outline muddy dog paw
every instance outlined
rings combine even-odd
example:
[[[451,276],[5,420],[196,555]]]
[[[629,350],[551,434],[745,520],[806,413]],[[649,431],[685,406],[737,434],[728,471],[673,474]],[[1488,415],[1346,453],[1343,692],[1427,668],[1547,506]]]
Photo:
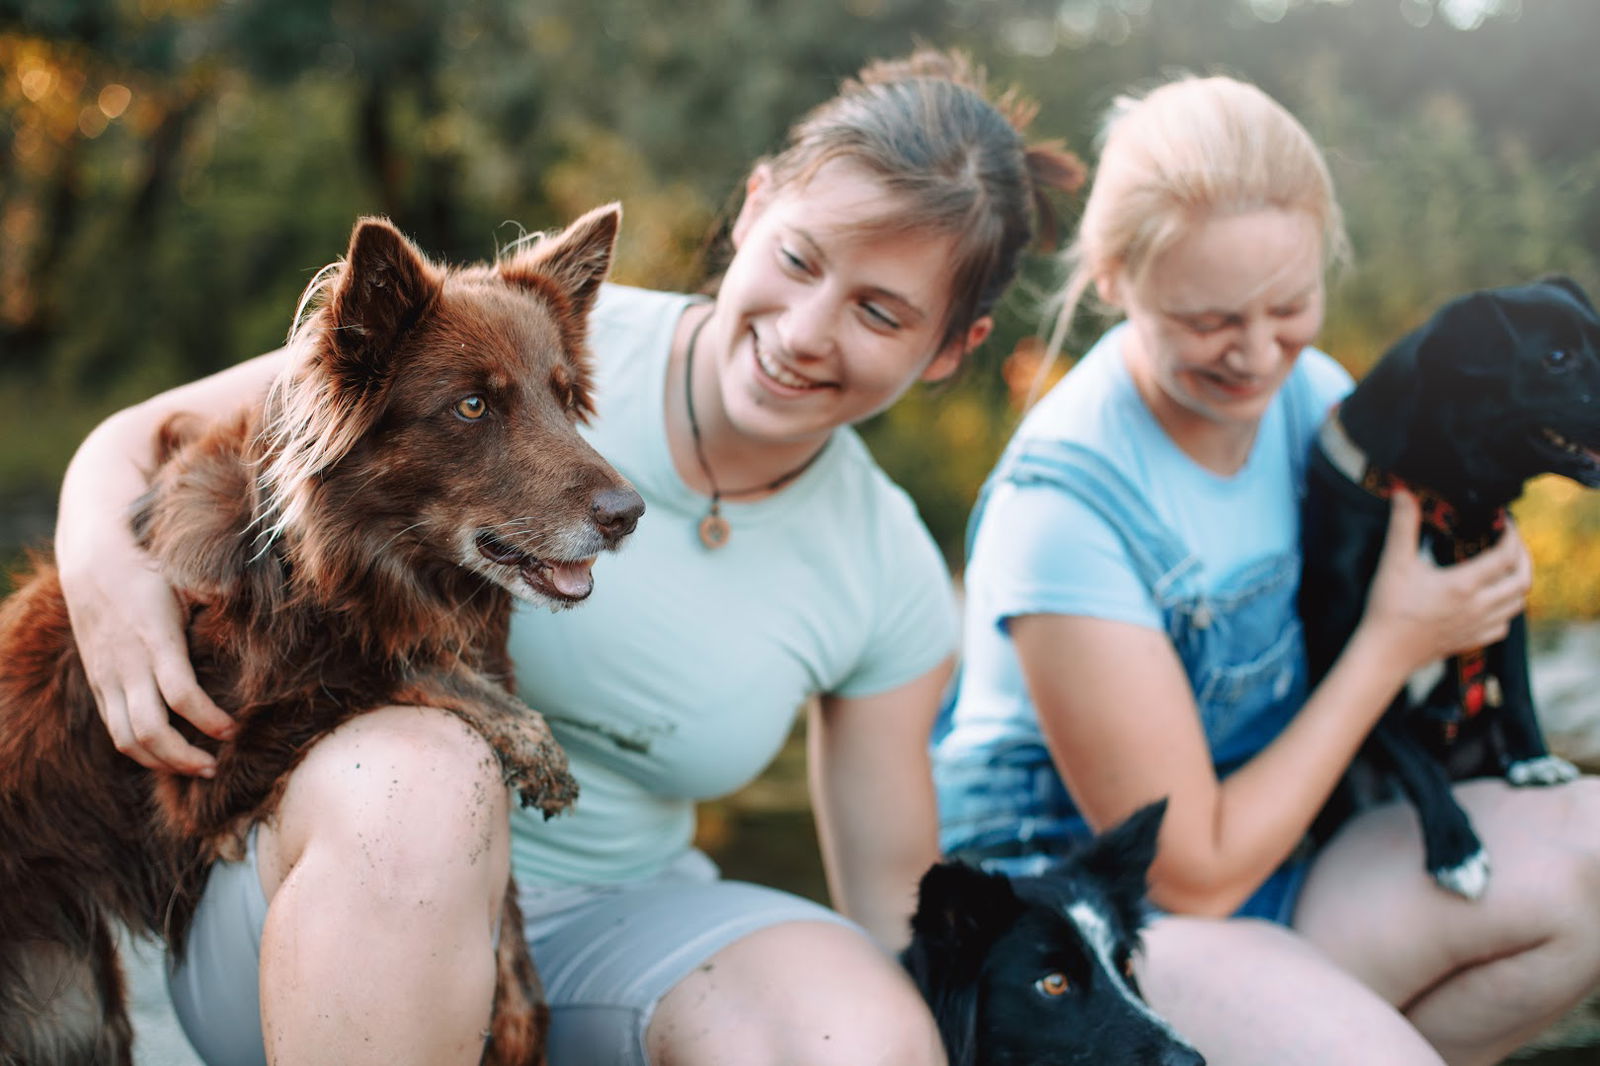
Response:
[[[568,808],[577,798],[578,786],[570,771],[566,755],[541,722],[518,723],[527,727],[507,730],[495,743],[507,785],[515,789],[524,808],[536,807],[548,818]],[[502,746],[502,740],[510,743]]]

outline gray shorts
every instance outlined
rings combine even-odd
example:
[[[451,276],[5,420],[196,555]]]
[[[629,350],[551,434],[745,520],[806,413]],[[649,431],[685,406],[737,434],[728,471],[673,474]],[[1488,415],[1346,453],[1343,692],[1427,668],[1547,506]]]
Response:
[[[715,864],[700,851],[688,851],[653,879],[614,886],[530,886],[519,891],[526,932],[553,1014],[548,1058],[552,1066],[647,1066],[645,1035],[653,1010],[663,995],[714,953],[742,937],[769,926],[798,921],[820,921],[857,927],[835,912],[797,896],[748,883],[721,880]],[[256,838],[252,832],[244,860],[214,866],[195,916],[184,963],[169,969],[168,983],[176,1014],[193,1046],[209,1066],[266,1066],[259,1010],[259,946],[268,907],[257,872]]]

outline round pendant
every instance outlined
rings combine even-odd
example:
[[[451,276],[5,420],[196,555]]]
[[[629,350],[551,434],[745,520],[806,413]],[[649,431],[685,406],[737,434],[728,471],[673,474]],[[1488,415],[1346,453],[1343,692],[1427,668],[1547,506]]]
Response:
[[[707,549],[717,549],[723,546],[728,542],[731,530],[728,522],[720,513],[710,512],[701,521],[698,528],[700,538]]]

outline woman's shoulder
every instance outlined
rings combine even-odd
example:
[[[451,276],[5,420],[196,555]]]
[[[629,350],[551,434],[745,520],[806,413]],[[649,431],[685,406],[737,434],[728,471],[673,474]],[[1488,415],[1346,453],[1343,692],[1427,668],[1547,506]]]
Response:
[[[1353,388],[1353,380],[1349,372],[1334,358],[1319,348],[1308,347],[1302,351],[1292,375],[1300,384],[1298,395],[1314,409],[1313,413],[1319,414],[1342,399]]]
[[[1139,396],[1121,356],[1121,338],[1126,325],[1118,325],[1101,338],[1023,419],[1007,448],[1004,462],[1026,452],[1047,457],[1069,454],[1101,470],[1109,470],[1131,482],[1139,482],[1149,463],[1149,452],[1160,449],[1160,428]]]
[[[1022,439],[1068,440],[1093,446],[1103,439],[1116,434],[1118,424],[1137,410],[1137,395],[1121,358],[1121,338],[1126,326],[1120,325],[1109,331],[1087,351],[1026,415],[1015,436]]]
[[[909,493],[884,471],[854,428],[842,426],[829,446],[833,453],[825,481],[838,506],[836,513],[847,520],[860,523],[863,532],[903,533],[909,528],[926,531]]]

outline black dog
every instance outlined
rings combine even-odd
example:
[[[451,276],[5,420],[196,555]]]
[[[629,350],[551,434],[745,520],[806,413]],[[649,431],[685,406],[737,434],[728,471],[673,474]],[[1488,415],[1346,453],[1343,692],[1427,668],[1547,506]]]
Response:
[[[1390,350],[1325,423],[1311,460],[1303,524],[1304,569],[1300,596],[1313,684],[1327,672],[1360,619],[1384,539],[1391,493],[1399,487],[1411,491],[1423,506],[1425,545],[1441,565],[1470,556],[1498,540],[1508,506],[1533,476],[1557,472],[1590,487],[1600,485],[1600,320],[1581,288],[1558,276],[1530,284],[1473,293],[1449,303]],[[1469,899],[1481,896],[1489,876],[1489,860],[1450,787],[1453,780],[1502,775],[1513,785],[1553,785],[1578,776],[1574,766],[1549,754],[1537,723],[1529,683],[1525,619],[1517,617],[1506,640],[1418,672],[1398,696],[1369,738],[1320,825],[1329,828],[1350,812],[1388,797],[1395,780],[1419,812],[1427,869],[1440,885]]]
[[[1064,856],[1059,866],[1043,876],[1010,878],[952,860],[935,865],[922,878],[911,943],[901,960],[932,1008],[952,1066],[1118,1066],[1203,1066],[1204,1060],[1143,1002],[1131,965],[1144,919],[1145,879],[1166,805],[1164,800],[1144,808],[1088,845]]]

